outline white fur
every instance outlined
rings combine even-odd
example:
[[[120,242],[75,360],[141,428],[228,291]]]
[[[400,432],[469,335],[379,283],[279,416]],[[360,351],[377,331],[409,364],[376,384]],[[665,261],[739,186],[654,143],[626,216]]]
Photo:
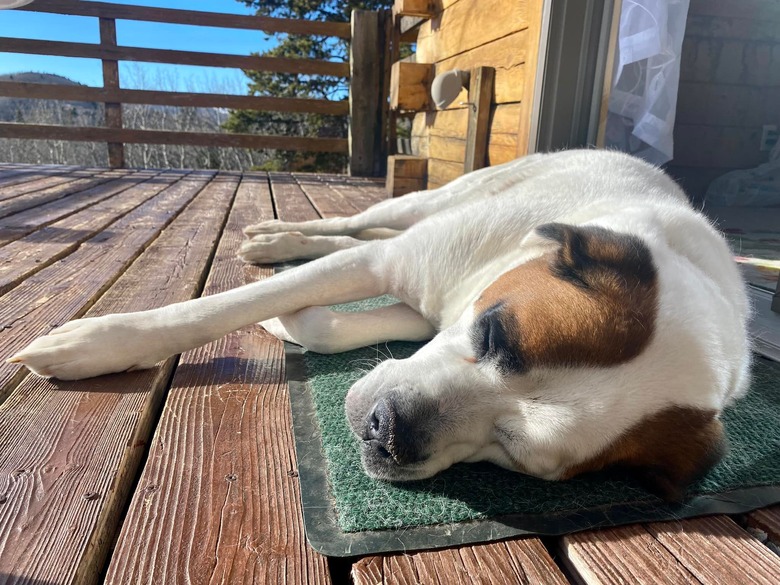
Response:
[[[346,411],[356,433],[372,406],[390,393],[405,392],[409,399],[434,404],[444,424],[432,435],[424,461],[388,468],[364,462],[370,474],[395,480],[427,477],[459,461],[486,460],[553,480],[573,465],[593,457],[638,421],[672,404],[720,410],[745,390],[750,357],[746,331],[749,308],[743,285],[724,240],[702,215],[693,211],[677,185],[659,170],[624,154],[590,150],[533,156],[469,174],[439,189],[385,201],[356,216],[300,223],[268,222],[246,229],[251,237],[240,252],[247,261],[287,260],[293,257],[325,257],[240,289],[150,311],[74,321],[37,340],[13,358],[40,375],[71,379],[150,366],[167,357],[205,343],[247,324],[265,321],[271,333],[325,353],[393,339],[432,341],[407,361],[386,360],[350,389]],[[470,333],[476,297],[501,274],[549,250],[551,243],[535,234],[534,227],[550,222],[596,225],[639,237],[651,251],[659,279],[659,305],[654,334],[644,352],[629,362],[610,368],[537,369],[523,375],[504,376],[489,363],[474,363]],[[339,315],[318,306],[362,299],[389,292],[404,304],[364,314]],[[358,237],[380,227],[403,231],[393,239],[365,242]]]

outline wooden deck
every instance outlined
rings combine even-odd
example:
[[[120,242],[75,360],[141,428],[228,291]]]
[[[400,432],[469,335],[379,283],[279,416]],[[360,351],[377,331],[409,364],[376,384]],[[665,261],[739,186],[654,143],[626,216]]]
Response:
[[[528,538],[435,551],[346,559],[326,559],[308,548],[303,533],[282,344],[258,327],[250,327],[149,370],[68,383],[27,376],[25,370],[0,362],[0,582],[5,583],[348,583],[556,583],[765,583],[780,583],[780,559],[772,542],[780,543],[780,507],[733,518],[725,516],[617,528],[546,539]],[[0,357],[5,357],[52,328],[79,316],[146,309],[231,288],[272,274],[269,267],[247,267],[234,258],[244,225],[275,217],[293,221],[354,213],[384,198],[384,189],[375,181],[334,176],[196,171],[114,170],[0,165]]]

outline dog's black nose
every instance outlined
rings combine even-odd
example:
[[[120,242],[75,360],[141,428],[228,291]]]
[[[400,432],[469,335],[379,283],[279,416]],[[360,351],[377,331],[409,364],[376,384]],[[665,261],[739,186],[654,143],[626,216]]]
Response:
[[[387,398],[383,398],[377,402],[367,416],[364,437],[365,442],[382,457],[392,457],[398,464],[403,464],[407,458],[403,440],[399,435],[399,424],[400,420],[395,403]]]

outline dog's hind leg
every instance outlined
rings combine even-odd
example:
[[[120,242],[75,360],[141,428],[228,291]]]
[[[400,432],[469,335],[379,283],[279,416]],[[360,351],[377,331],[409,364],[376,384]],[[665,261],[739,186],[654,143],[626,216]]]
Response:
[[[360,247],[341,251],[258,282],[225,292],[143,312],[110,315],[72,321],[33,342],[8,361],[24,364],[36,374],[64,379],[76,379],[133,369],[150,367],[168,357],[207,343],[241,327],[300,310],[308,306],[337,304],[381,295],[388,292],[386,250],[381,242],[370,242]]]
[[[326,354],[337,353],[388,341],[427,341],[435,335],[436,329],[424,317],[402,302],[392,305],[362,312],[337,312],[324,307],[308,307],[297,312],[262,322],[264,328],[280,339],[301,345],[309,350]]]

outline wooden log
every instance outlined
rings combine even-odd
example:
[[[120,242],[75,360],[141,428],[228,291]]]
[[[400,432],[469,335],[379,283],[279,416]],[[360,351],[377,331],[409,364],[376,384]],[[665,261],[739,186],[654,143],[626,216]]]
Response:
[[[322,35],[350,39],[350,28],[347,23],[333,22],[323,22],[300,19],[293,19],[248,15],[238,15],[222,13],[161,8],[146,6],[132,6],[102,2],[86,2],[74,0],[49,0],[39,1],[31,5],[19,8],[19,10],[83,16],[90,16],[141,21],[251,30],[258,30],[268,33],[282,33],[298,35]]]
[[[21,53],[129,61],[164,63],[184,65],[196,65],[212,67],[237,68],[256,71],[266,71],[280,73],[318,75],[349,77],[349,64],[320,60],[234,55],[200,52],[154,49],[119,46],[114,48],[95,44],[36,40],[0,37],[0,51],[15,53]]]
[[[422,23],[418,36],[418,44],[424,47],[425,62],[435,63],[522,30],[528,27],[529,23],[528,13],[530,4],[537,4],[528,0],[509,2],[505,0],[459,0],[444,10],[435,18]],[[493,63],[480,63],[485,65]]]
[[[4,295],[0,310],[0,346],[3,355],[11,355],[31,342],[35,337],[48,333],[51,329],[83,314],[100,294],[104,292],[175,217],[184,206],[192,200],[214,174],[210,172],[197,172],[184,178],[115,223],[112,230],[104,232],[85,242],[64,261],[56,263],[32,276]],[[26,369],[14,364],[0,363],[0,402],[4,399],[22,378],[27,375]]]
[[[319,152],[347,152],[348,144],[347,139],[279,136],[269,136],[246,134],[187,132],[178,132],[158,130],[141,130],[124,128],[118,131],[100,127],[77,127],[7,123],[0,123],[0,131],[4,136],[16,138],[85,141],[105,141],[114,140],[126,143],[163,144],[176,144],[196,146],[231,147],[263,149],[274,149]]]
[[[494,77],[495,70],[491,67],[479,67],[471,71],[469,94],[468,123],[466,139],[466,148],[464,164],[464,174],[484,167],[487,163],[487,156],[489,136],[489,129]]]
[[[169,583],[185,575],[194,582],[233,583],[330,583],[327,560],[313,552],[305,543],[281,343],[254,325],[182,356],[147,461],[106,576],[105,583]],[[203,294],[212,294],[272,275],[269,268],[242,266],[234,257],[242,239],[242,226],[274,217],[268,182],[262,174],[253,181],[243,180]],[[311,207],[301,215],[286,215],[283,198],[275,203],[282,219],[311,219],[317,216]],[[295,189],[294,182],[282,185]]]
[[[400,196],[415,191],[424,190],[426,186],[428,160],[425,158],[406,155],[395,155],[388,158],[388,171],[386,179],[386,191],[393,197]]]
[[[436,9],[434,0],[395,0],[393,6],[393,13],[404,16],[408,16],[428,18],[434,16]]]
[[[280,98],[261,96],[243,96],[218,94],[99,88],[84,86],[57,86],[57,90],[53,95],[49,84],[0,81],[0,96],[6,97],[98,102],[114,102],[128,104],[144,104],[181,107],[225,108],[298,113],[312,113],[332,115],[348,115],[349,105],[347,100],[329,100],[294,98]]]
[[[92,176],[81,178],[51,187],[21,195],[4,202],[0,210],[0,219],[20,212],[79,192],[108,181],[124,176],[126,172],[119,170],[98,173]],[[6,222],[0,222],[1,226]]]
[[[482,583],[486,584],[509,583],[528,583],[544,585],[566,585],[568,582],[539,539],[529,538],[432,551],[364,557],[352,566],[352,578],[355,585],[388,585],[414,583]]]
[[[72,252],[83,242],[92,237],[124,215],[182,177],[182,173],[166,173],[153,180],[159,172],[139,171],[123,179],[103,184],[99,187],[104,198],[99,202],[29,234],[0,248],[0,294],[3,294],[26,278]]]
[[[394,110],[419,111],[432,109],[430,92],[430,88],[434,75],[434,66],[429,64],[400,61],[392,64],[391,73],[390,108]]]
[[[103,87],[110,91],[117,91],[120,87],[118,63],[116,60],[102,59]],[[112,49],[117,48],[116,28],[114,19],[100,17],[99,21],[100,41],[102,46]],[[104,124],[108,129],[117,130],[122,129],[122,107],[120,102],[106,102],[104,112]],[[109,166],[113,168],[125,168],[125,157],[124,144],[120,142],[108,141],[107,145]]]
[[[154,420],[176,360],[172,358],[152,369],[73,382],[52,381],[30,376],[6,404],[0,416],[0,434],[4,447],[0,460],[3,477],[13,477],[4,505],[3,532],[15,534],[13,539],[3,539],[0,551],[2,573],[41,583],[97,583],[102,574],[140,464],[154,427]],[[87,316],[150,309],[197,296],[216,241],[222,227],[238,180],[214,180],[170,225],[99,300]],[[146,215],[153,231],[164,216]],[[89,293],[80,289],[81,302],[88,302]],[[91,268],[84,267],[80,276],[82,282]]]
[[[350,107],[349,144],[350,174],[357,176],[374,176],[381,163],[377,151],[381,133],[380,125],[382,120],[380,97],[381,80],[383,73],[384,35],[381,31],[379,13],[362,10],[353,10],[351,19],[352,39],[350,46],[350,91],[349,95]]]

